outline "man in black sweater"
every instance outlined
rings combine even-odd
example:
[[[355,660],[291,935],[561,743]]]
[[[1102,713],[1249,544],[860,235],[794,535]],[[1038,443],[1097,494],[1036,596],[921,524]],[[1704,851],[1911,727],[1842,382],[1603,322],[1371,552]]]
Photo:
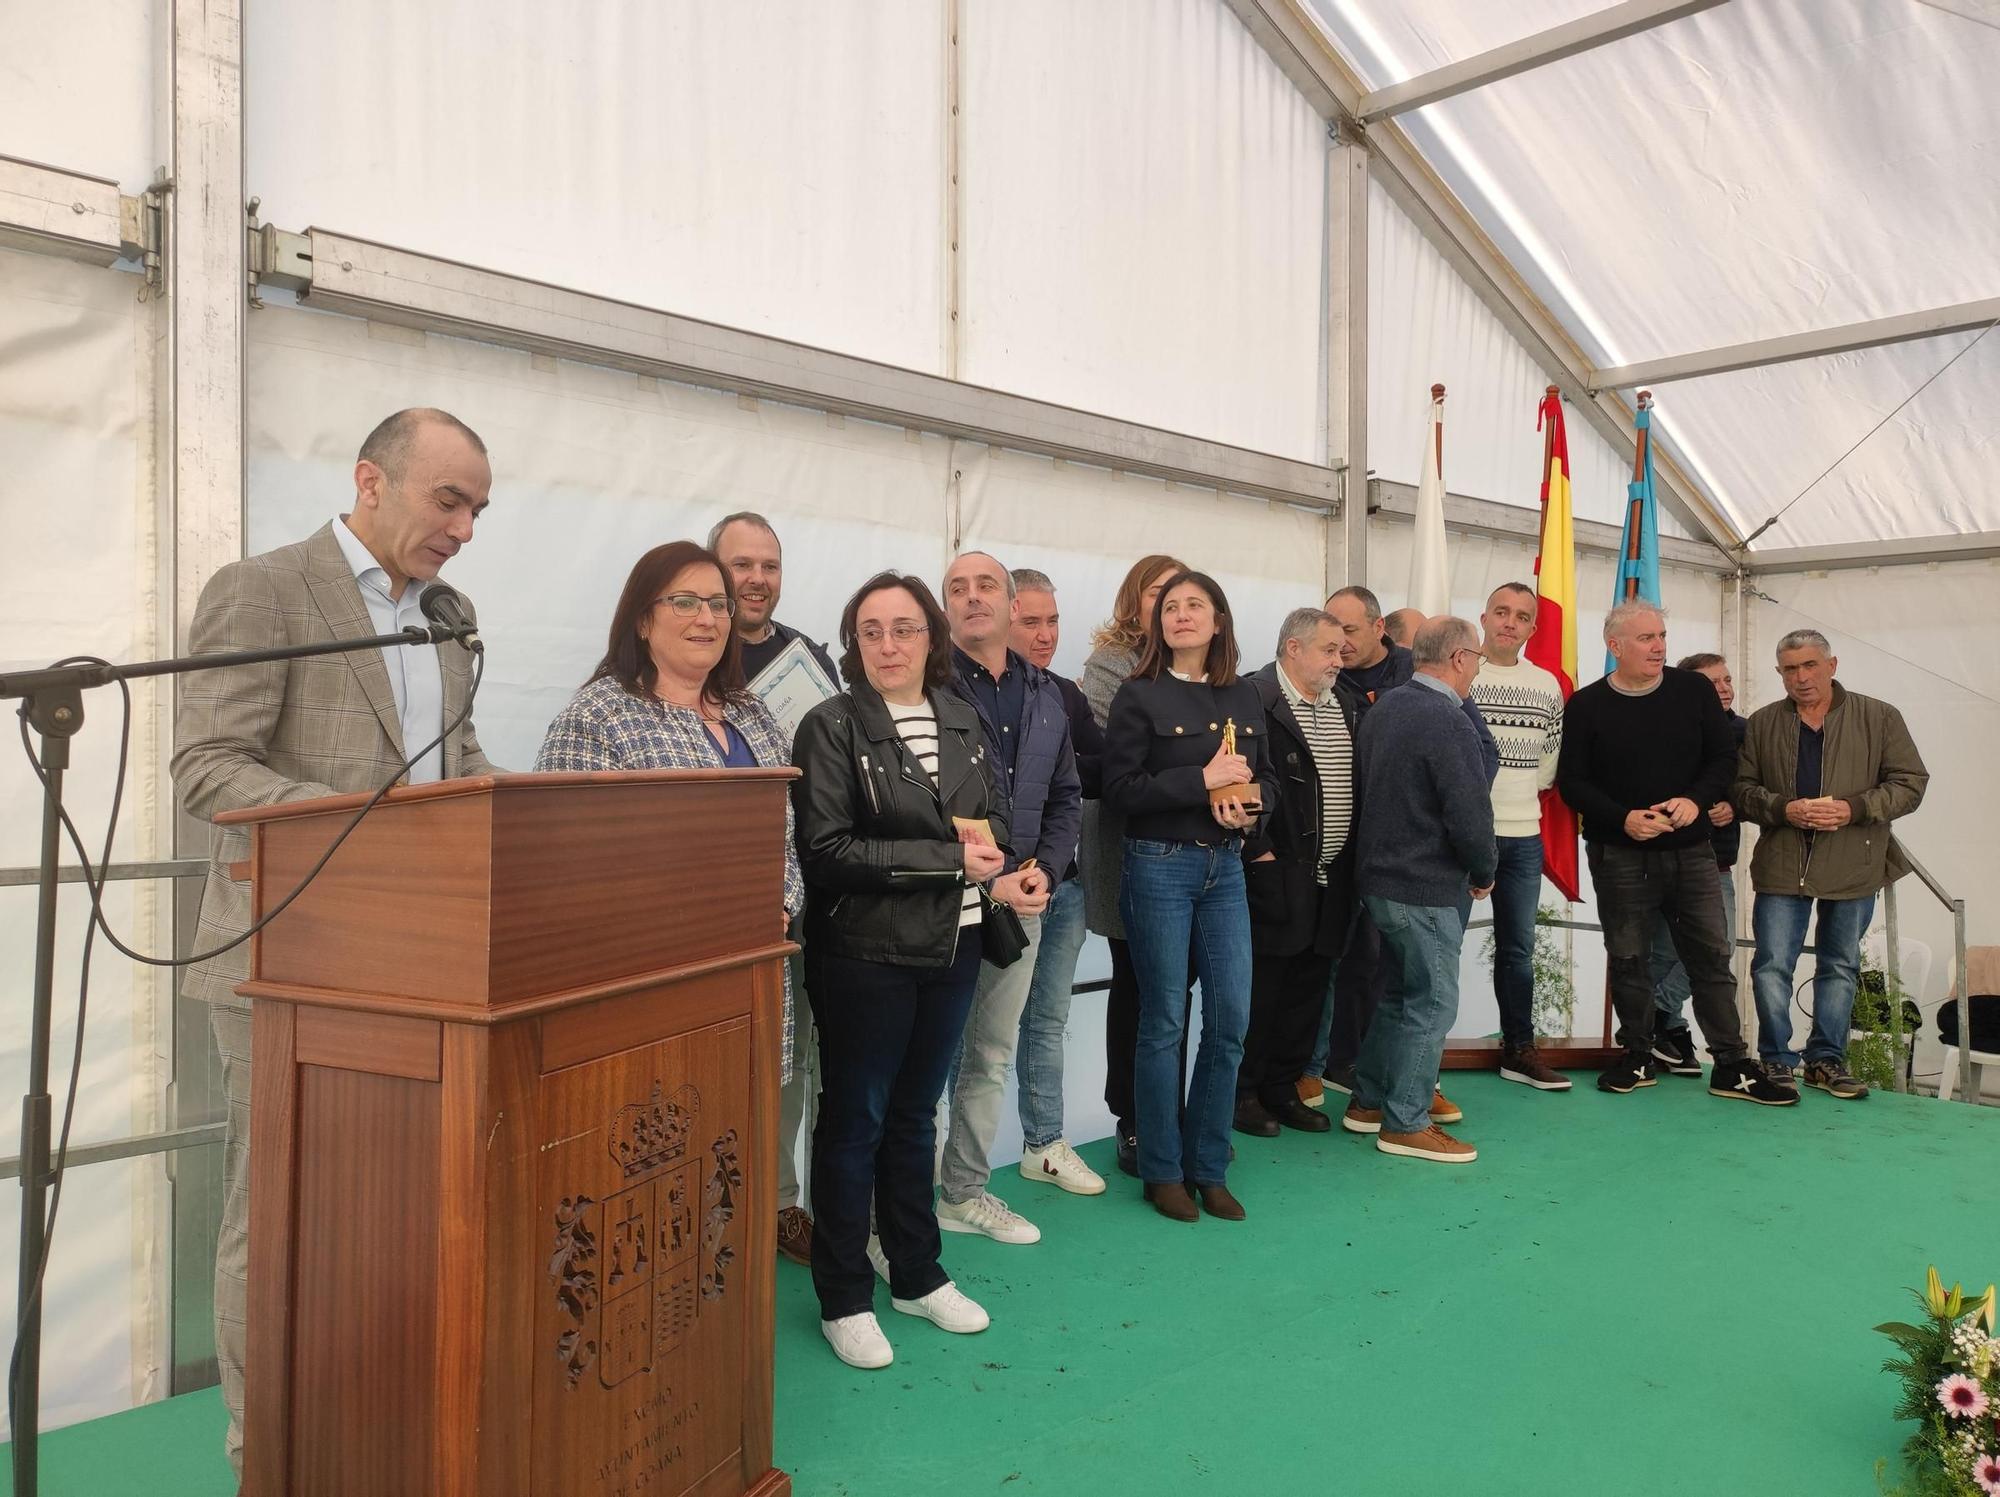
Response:
[[[1612,674],[1575,692],[1566,711],[1557,782],[1561,795],[1580,817],[1604,936],[1622,1054],[1598,1079],[1599,1089],[1620,1094],[1656,1084],[1657,1064],[1650,1051],[1655,1019],[1649,953],[1655,922],[1663,920],[1691,984],[1694,1011],[1712,1057],[1710,1094],[1772,1105],[1795,1105],[1797,1090],[1772,1080],[1748,1053],[1736,1006],[1730,947],[1706,810],[1729,793],[1737,751],[1715,689],[1697,672],[1666,669],[1666,621],[1657,605],[1634,600],[1611,610],[1603,632],[1615,665]]]
[[[1341,1121],[1349,1132],[1374,1135],[1380,1152],[1452,1164],[1472,1162],[1475,1150],[1438,1127],[1434,1087],[1446,1035],[1457,1013],[1460,958],[1470,905],[1490,892],[1498,862],[1490,796],[1477,739],[1462,711],[1482,659],[1476,631],[1463,619],[1443,617],[1428,621],[1416,634],[1414,677],[1380,697],[1360,724],[1356,770],[1358,887],[1382,943],[1388,987],[1361,1049],[1353,1097]]]

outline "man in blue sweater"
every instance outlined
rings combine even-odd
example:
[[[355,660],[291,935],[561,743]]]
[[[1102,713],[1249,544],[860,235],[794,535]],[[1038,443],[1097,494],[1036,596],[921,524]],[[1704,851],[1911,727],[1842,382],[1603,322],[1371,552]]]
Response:
[[[1413,650],[1415,673],[1408,682],[1381,695],[1361,723],[1356,761],[1358,889],[1381,939],[1388,986],[1362,1047],[1352,1100],[1341,1121],[1348,1131],[1374,1135],[1380,1152],[1444,1163],[1470,1163],[1477,1152],[1432,1122],[1433,1093],[1446,1035],[1457,1013],[1460,955],[1471,902],[1488,896],[1498,862],[1488,781],[1479,742],[1463,710],[1482,660],[1477,633],[1466,620],[1448,616],[1430,620],[1417,631]]]

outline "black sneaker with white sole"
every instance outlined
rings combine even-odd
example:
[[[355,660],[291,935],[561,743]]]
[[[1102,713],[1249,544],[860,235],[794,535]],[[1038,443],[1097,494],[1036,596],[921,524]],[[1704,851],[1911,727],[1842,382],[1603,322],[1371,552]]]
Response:
[[[1670,1074],[1682,1076],[1700,1076],[1703,1069],[1697,1057],[1691,1032],[1685,1025],[1657,1031],[1651,1043],[1651,1053],[1661,1069]]]
[[[1629,1093],[1639,1088],[1655,1086],[1657,1082],[1657,1067],[1650,1054],[1642,1051],[1627,1051],[1598,1075],[1597,1084],[1598,1090],[1620,1094]]]
[[[1757,1060],[1747,1058],[1716,1063],[1711,1071],[1708,1089],[1711,1095],[1769,1106],[1793,1106],[1799,1102],[1799,1094],[1796,1087],[1769,1074]]]

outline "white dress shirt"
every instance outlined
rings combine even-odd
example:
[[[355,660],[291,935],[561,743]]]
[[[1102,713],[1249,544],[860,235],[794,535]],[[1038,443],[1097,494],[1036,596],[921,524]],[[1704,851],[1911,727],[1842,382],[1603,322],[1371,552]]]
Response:
[[[384,646],[381,652],[392,690],[406,755],[439,737],[444,727],[442,677],[436,646]],[[428,620],[421,613],[420,600],[429,583],[410,579],[400,599],[391,598],[388,575],[342,517],[337,517],[332,530],[352,569],[376,634],[396,633],[410,626],[428,627]],[[442,779],[443,752],[440,744],[411,766],[406,779],[413,784],[433,782]]]

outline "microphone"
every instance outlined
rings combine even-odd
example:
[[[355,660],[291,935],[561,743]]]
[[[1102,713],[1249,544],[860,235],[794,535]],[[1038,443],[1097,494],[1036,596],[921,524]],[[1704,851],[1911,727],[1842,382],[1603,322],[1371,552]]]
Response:
[[[454,638],[475,654],[483,653],[484,646],[461,594],[448,585],[433,580],[426,588],[420,600],[420,610],[425,617],[449,632],[449,637]]]

